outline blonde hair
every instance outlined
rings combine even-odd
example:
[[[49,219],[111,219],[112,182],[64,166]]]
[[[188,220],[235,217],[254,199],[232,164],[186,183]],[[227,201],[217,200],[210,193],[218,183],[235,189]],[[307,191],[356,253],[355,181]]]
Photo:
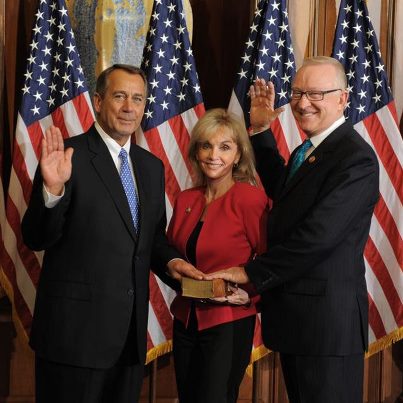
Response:
[[[237,182],[246,182],[256,186],[256,174],[253,151],[250,142],[248,134],[243,121],[238,118],[235,114],[229,112],[222,108],[217,108],[207,111],[205,114],[197,123],[192,130],[188,153],[188,157],[192,165],[195,185],[200,186],[206,184],[206,179],[201,169],[197,160],[197,154],[201,143],[210,139],[219,129],[224,127],[229,129],[232,133],[232,140],[236,143],[239,154],[239,160],[237,164],[234,164],[232,173],[233,179]]]
[[[301,67],[302,68],[306,66],[315,65],[329,65],[333,66],[336,72],[336,77],[337,83],[343,90],[347,88],[347,79],[343,65],[336,59],[331,57],[323,56],[317,56],[305,59],[304,59],[303,63]]]

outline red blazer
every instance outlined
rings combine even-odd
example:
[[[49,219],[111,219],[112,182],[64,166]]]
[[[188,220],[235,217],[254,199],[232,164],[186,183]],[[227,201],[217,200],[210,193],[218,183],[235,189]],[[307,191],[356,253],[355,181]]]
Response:
[[[262,253],[266,247],[265,225],[268,200],[263,189],[244,183],[237,182],[222,196],[210,203],[196,247],[196,254],[197,268],[203,272],[209,273],[235,266],[243,265],[252,259],[256,253]],[[205,204],[205,187],[199,187],[184,191],[178,196],[168,230],[168,239],[177,248],[179,252],[186,256],[186,245],[190,235],[201,217]],[[252,297],[252,303],[249,307],[207,304],[196,302],[196,311],[199,331],[213,326],[257,314],[256,303],[259,297]],[[172,315],[187,325],[190,311],[191,299],[178,295],[174,300],[171,306]]]

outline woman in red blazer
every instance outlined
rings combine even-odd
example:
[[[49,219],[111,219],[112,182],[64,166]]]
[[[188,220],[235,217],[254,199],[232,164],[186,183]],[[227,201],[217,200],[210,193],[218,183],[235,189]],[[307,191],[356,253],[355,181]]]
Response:
[[[264,229],[267,204],[267,197],[261,187],[257,186],[253,154],[245,127],[238,118],[222,109],[212,109],[197,123],[192,133],[188,155],[193,167],[197,187],[184,191],[178,196],[168,231],[169,240],[188,260],[204,273],[211,273],[225,268],[244,264],[265,248]],[[201,301],[177,295],[170,308],[175,318],[174,325],[173,348],[179,399],[181,403],[225,403],[236,402],[239,387],[249,360],[253,339],[258,297],[254,296],[251,288],[241,289],[234,286],[233,294],[224,301]]]

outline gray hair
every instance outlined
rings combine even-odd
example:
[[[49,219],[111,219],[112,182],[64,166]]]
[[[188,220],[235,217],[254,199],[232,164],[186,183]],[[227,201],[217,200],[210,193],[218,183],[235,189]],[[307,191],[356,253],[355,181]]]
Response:
[[[347,79],[343,65],[336,59],[331,57],[323,56],[316,56],[310,58],[304,59],[301,69],[303,67],[314,65],[329,65],[333,66],[337,74],[336,78],[338,83],[342,89],[347,89]]]

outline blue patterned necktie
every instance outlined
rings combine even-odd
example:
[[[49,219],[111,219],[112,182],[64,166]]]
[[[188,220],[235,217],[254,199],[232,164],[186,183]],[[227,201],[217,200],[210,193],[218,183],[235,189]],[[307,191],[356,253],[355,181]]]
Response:
[[[291,167],[288,175],[287,182],[289,181],[299,168],[301,166],[305,159],[305,155],[308,149],[313,146],[313,145],[310,139],[306,139],[301,146],[297,151],[293,158]]]
[[[120,172],[120,176],[125,193],[127,198],[131,213],[133,222],[136,232],[138,231],[139,217],[139,203],[136,189],[128,161],[128,156],[126,150],[122,148],[119,154],[119,157],[121,161]]]

